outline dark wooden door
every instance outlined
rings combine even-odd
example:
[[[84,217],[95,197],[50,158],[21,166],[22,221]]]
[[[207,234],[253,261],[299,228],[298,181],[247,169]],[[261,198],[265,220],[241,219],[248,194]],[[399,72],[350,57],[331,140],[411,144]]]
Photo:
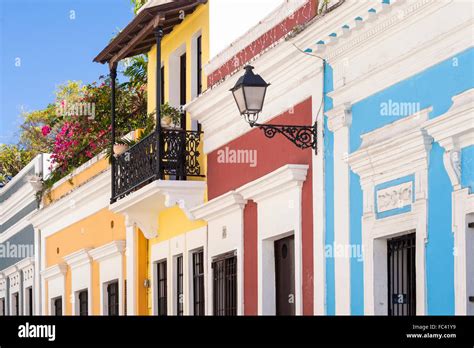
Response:
[[[410,234],[388,240],[387,249],[388,258],[387,262],[388,266],[388,315],[393,316],[411,316],[416,315],[416,277],[415,260],[416,242],[415,233]]]
[[[14,313],[12,314],[18,316],[20,315],[19,310],[19,295],[20,294],[17,293],[13,294]]]
[[[82,316],[87,316],[88,314],[88,290],[84,290],[80,292],[79,293],[78,297],[79,301],[79,315]]]
[[[62,297],[57,297],[59,298],[54,299],[54,312],[56,316],[61,316],[63,315],[62,310]]]
[[[32,287],[30,287],[26,289],[27,293],[27,308],[28,312],[27,312],[29,316],[32,316],[33,314],[33,298]]]
[[[113,281],[115,282],[112,282],[107,285],[108,307],[108,315],[111,316],[118,316],[119,314],[119,296],[118,281]]]
[[[294,236],[290,236],[276,241],[274,242],[275,254],[275,271],[276,293],[276,315],[295,315],[295,268],[294,245]]]

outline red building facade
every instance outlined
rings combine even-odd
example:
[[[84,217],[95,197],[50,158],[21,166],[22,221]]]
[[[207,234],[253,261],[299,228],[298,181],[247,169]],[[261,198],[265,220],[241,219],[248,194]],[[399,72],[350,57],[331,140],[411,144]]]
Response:
[[[235,314],[255,315],[260,314],[314,314],[314,220],[313,168],[316,156],[312,149],[302,150],[280,134],[269,140],[260,129],[252,128],[240,117],[229,88],[241,74],[243,66],[251,64],[256,66],[256,71],[266,77],[268,72],[282,71],[278,90],[271,85],[263,112],[266,122],[277,124],[310,125],[314,123],[315,111],[321,101],[319,88],[303,88],[307,81],[301,85],[298,75],[293,75],[285,60],[295,54],[306,63],[315,64],[293,47],[289,52],[286,38],[291,37],[316,15],[316,3],[308,0],[293,12],[278,11],[251,30],[245,38],[237,42],[208,65],[207,70],[210,89],[188,106],[188,112],[203,125],[207,163],[208,203],[192,211],[196,218],[205,219],[208,223],[208,258],[210,274],[208,286],[208,300],[212,305],[214,314],[232,313],[235,300]],[[236,271],[235,286],[230,290],[219,283],[217,260],[227,257],[228,264],[237,263],[230,273]],[[231,275],[224,270],[223,276],[231,280]],[[314,65],[308,71],[317,72],[318,68]],[[262,35],[255,39],[255,33],[264,31]],[[274,25],[269,28],[261,28],[270,23]],[[286,89],[288,98],[281,95]],[[229,309],[222,302],[231,304]],[[237,51],[236,45],[240,45],[241,49]]]

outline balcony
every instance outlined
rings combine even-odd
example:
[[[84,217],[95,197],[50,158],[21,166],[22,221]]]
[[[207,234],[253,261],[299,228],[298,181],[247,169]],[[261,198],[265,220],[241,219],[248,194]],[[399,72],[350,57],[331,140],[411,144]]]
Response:
[[[110,208],[111,211],[125,215],[128,224],[136,225],[148,239],[156,237],[158,230],[159,213],[165,209],[176,205],[191,219],[190,209],[203,203],[206,187],[206,183],[202,180],[189,180],[203,177],[199,149],[202,131],[191,131],[179,129],[162,129],[152,133],[118,157],[113,159],[112,170],[112,196]]]
[[[203,132],[177,129],[162,129],[161,133],[153,132],[138,143],[133,146],[126,152],[116,158],[113,162],[112,202],[119,200],[156,180],[187,180],[191,177],[204,177],[199,161],[200,151],[199,153],[200,137]],[[161,134],[161,140],[160,138],[157,134]]]

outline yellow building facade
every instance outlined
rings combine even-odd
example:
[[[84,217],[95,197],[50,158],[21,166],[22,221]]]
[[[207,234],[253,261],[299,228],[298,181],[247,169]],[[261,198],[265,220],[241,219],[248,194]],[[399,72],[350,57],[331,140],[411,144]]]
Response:
[[[180,89],[184,88],[177,82],[182,82],[180,65],[182,57],[185,56],[186,62],[185,103],[189,102],[207,87],[207,81],[202,70],[202,63],[209,61],[209,7],[207,3],[197,7],[195,11],[184,19],[182,23],[175,27],[171,33],[163,37],[162,46],[162,59],[161,63],[164,81],[163,101],[175,107],[182,105]],[[161,210],[158,216],[158,230],[157,237],[149,240],[148,257],[148,278],[152,280],[152,286],[148,292],[148,314],[158,314],[159,310],[157,287],[157,268],[159,262],[167,261],[167,271],[173,275],[167,285],[173,291],[168,291],[167,298],[171,300],[167,308],[167,314],[178,314],[177,286],[176,274],[178,271],[176,263],[179,256],[183,258],[183,268],[182,273],[186,275],[185,269],[194,250],[204,250],[206,230],[204,221],[191,220],[182,209],[176,206]],[[155,45],[149,50],[148,79],[148,110],[151,114],[156,107],[155,97],[157,85],[155,76],[157,67],[156,52],[157,46]],[[190,302],[190,292],[185,290],[192,288],[187,279],[183,279],[182,314],[193,314]],[[186,123],[186,129],[196,128],[187,116]],[[200,156],[199,160],[203,167],[203,175],[205,175],[205,156]],[[200,86],[199,88],[197,75],[200,71],[201,75]],[[201,44],[200,53],[197,41],[200,37]],[[202,177],[195,180],[204,180]],[[200,60],[201,66],[197,67]],[[201,55],[199,60],[197,54]],[[205,190],[201,192],[205,195]]]
[[[194,207],[204,202],[206,197],[205,168],[206,164],[202,149],[200,125],[192,122],[182,111],[180,125],[171,127],[161,122],[155,131],[123,154],[114,156],[110,163],[104,154],[98,155],[55,184],[44,197],[40,208],[31,218],[37,237],[40,253],[37,257],[41,287],[41,312],[46,315],[201,315],[205,314],[204,273],[207,232],[205,222],[193,219],[189,212]],[[153,115],[157,104],[167,103],[173,107],[179,109],[206,89],[207,83],[202,67],[209,59],[209,8],[207,2],[191,1],[187,4],[171,2],[155,5],[150,0],[133,20],[94,60],[109,65],[113,77],[118,64],[122,59],[139,54],[148,54],[148,112]],[[163,74],[161,82],[157,77],[158,66]],[[163,94],[159,99],[157,87]]]
[[[108,208],[110,196],[110,168],[104,155],[99,155],[83,165],[54,185],[49,193],[44,196],[41,208],[32,216],[31,221],[36,231],[40,254],[36,256],[40,271],[41,293],[41,312],[46,315],[117,315],[126,313],[125,289],[126,285],[125,226],[123,216],[111,212]]]
[[[204,202],[206,193],[205,174],[205,160],[202,149],[200,126],[182,113],[179,126],[170,127],[162,122],[157,123],[155,131],[129,150],[129,161],[123,161],[121,157],[115,160],[116,191],[112,193],[111,211],[124,216],[127,252],[127,280],[128,314],[171,315],[204,314],[204,257],[207,231],[204,222],[193,220],[189,212],[190,209]],[[179,109],[206,89],[207,83],[202,67],[209,59],[209,5],[202,1],[190,1],[186,5],[171,2],[154,6],[152,0],[140,11],[135,19],[123,30],[127,35],[117,36],[95,60],[113,67],[121,59],[138,54],[148,54],[148,113],[154,115],[157,106],[166,103],[175,108]],[[199,289],[194,290],[193,279],[184,275],[193,267],[193,263],[199,263]],[[134,161],[142,163],[138,168],[134,168]],[[158,68],[162,77],[157,76]]]

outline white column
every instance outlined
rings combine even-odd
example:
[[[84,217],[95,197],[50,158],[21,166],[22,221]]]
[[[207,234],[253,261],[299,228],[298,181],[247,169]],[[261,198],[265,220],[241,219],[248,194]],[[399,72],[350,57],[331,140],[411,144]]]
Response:
[[[48,283],[44,276],[41,274],[46,268],[46,244],[45,237],[42,235],[41,230],[39,230],[40,252],[39,261],[40,259],[38,278],[40,281],[40,294],[41,298],[40,301],[41,315],[51,315],[49,305],[49,301],[46,297],[46,288]]]
[[[468,260],[474,258],[469,253],[470,243],[474,242],[469,237],[466,218],[467,213],[469,210],[467,206],[469,191],[467,188],[454,191],[452,195],[452,200],[454,244],[454,265],[455,273],[454,277],[455,289],[455,315],[474,315],[474,305],[469,300],[469,296],[474,296],[474,288],[470,287],[470,283],[469,278],[473,276],[469,272],[470,264]]]
[[[327,113],[328,117],[328,127],[334,134],[334,239],[334,248],[333,252],[335,264],[335,310],[337,315],[349,315],[351,312],[350,296],[351,292],[350,255],[338,254],[338,247],[342,251],[349,250],[350,242],[350,190],[349,192],[350,169],[347,160],[349,152],[349,128],[351,124],[351,117],[350,104],[346,103],[334,108]]]
[[[321,66],[316,74],[320,76],[316,80],[314,90],[312,96],[312,122],[317,122],[317,154],[312,157],[313,212],[313,273],[314,281],[313,285],[314,301],[313,311],[315,315],[326,315],[326,273],[325,250],[325,187],[324,183],[325,179],[324,172],[325,172],[324,153],[325,152],[323,134],[324,123],[323,102],[323,81],[324,77],[321,63]]]
[[[33,303],[33,314],[38,315],[45,314],[41,310],[43,284],[42,284],[40,272],[41,272],[41,235],[40,230],[35,228],[34,231],[34,252],[35,258],[34,271],[33,292],[34,290]]]
[[[138,254],[137,250],[138,246],[138,233],[135,228],[135,225],[127,216],[125,221],[126,227],[126,263],[127,285],[127,315],[138,315],[138,307],[136,289],[138,278],[138,265],[137,260]]]

